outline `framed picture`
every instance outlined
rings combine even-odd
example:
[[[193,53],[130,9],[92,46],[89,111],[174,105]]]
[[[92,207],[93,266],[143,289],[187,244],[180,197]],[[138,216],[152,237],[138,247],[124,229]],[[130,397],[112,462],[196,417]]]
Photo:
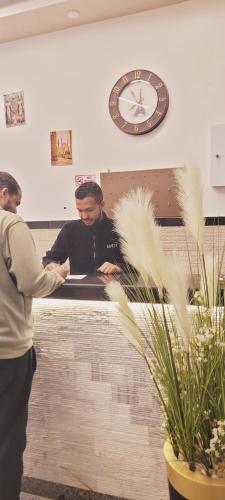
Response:
[[[5,94],[4,97],[4,105],[5,113],[6,127],[9,127],[21,125],[25,124],[25,117],[24,100],[24,96],[23,91],[19,91],[21,92],[16,92],[9,94]]]
[[[51,166],[61,166],[72,165],[72,130],[65,130],[63,131],[54,131],[50,133],[51,149]]]

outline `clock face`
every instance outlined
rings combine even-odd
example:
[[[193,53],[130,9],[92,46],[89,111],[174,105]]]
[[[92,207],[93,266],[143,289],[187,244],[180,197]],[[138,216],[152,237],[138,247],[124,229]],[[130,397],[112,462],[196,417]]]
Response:
[[[123,131],[130,134],[139,135],[149,132],[159,125],[165,116],[169,105],[169,98],[167,89],[163,81],[155,74],[146,70],[134,70],[122,76],[116,83],[111,92],[109,100],[109,108],[110,114],[115,124]]]

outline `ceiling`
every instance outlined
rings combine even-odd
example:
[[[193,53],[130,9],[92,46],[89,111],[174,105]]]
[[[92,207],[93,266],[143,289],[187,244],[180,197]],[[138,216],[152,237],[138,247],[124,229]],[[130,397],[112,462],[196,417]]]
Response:
[[[99,21],[166,6],[183,2],[188,0],[0,0],[0,43],[3,43],[31,36],[39,35],[80,25]],[[76,18],[68,18],[68,11],[74,11],[80,15]]]

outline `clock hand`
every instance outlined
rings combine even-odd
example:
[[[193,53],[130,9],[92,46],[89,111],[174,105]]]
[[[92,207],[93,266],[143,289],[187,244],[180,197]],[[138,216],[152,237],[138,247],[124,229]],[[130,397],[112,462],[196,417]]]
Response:
[[[132,95],[137,103],[138,103],[138,101],[134,92],[131,88],[130,90]]]
[[[143,105],[130,100],[122,97],[120,96],[117,98],[119,99],[129,103],[133,105],[138,105],[140,107],[147,109],[149,109],[149,106]]]
[[[142,90],[140,87],[140,91],[139,100],[136,101],[138,105],[142,105],[142,104],[144,100],[144,96],[142,96]]]
[[[142,96],[142,88],[140,88],[140,95],[138,103],[141,104],[142,104],[144,100],[144,96]]]

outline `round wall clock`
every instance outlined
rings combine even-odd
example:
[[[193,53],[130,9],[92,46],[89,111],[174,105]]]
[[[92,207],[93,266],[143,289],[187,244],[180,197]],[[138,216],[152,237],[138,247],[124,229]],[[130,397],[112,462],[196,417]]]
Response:
[[[161,78],[152,72],[145,70],[134,70],[125,74],[117,81],[112,90],[109,99],[109,109],[113,122],[124,132],[136,135],[144,134],[151,131],[161,123],[167,112],[169,103],[169,97],[167,88]]]

